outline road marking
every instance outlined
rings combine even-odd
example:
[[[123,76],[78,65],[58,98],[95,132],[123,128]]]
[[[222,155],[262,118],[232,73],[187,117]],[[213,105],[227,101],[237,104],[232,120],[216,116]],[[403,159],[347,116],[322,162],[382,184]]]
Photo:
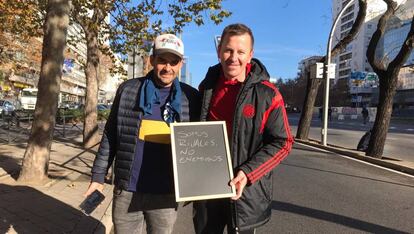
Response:
[[[317,147],[304,144],[299,142],[295,142],[295,143],[300,145],[305,146],[322,151],[322,152],[333,153],[341,157],[355,161],[365,164],[369,165],[386,170],[392,172],[402,175],[412,178],[414,178],[414,175],[407,174],[396,170],[381,166],[368,162],[357,159],[349,156],[343,155],[338,153],[323,149]]]

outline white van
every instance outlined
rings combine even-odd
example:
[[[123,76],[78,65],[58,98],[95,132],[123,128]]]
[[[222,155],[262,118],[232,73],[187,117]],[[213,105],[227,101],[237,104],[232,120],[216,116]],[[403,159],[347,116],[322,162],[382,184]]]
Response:
[[[25,88],[21,91],[20,96],[20,98],[19,98],[21,105],[22,109],[27,110],[34,110],[35,108],[38,90],[37,88]]]

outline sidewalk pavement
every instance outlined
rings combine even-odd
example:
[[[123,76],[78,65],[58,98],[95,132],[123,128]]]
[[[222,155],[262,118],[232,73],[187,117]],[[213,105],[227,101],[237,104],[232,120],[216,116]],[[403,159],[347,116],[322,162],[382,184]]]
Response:
[[[49,173],[50,181],[44,186],[29,186],[20,184],[16,181],[26,146],[25,138],[13,144],[0,144],[0,233],[109,233],[112,228],[111,212],[112,194],[113,185],[106,184],[104,191],[105,199],[101,205],[89,216],[84,215],[78,208],[79,204],[84,200],[83,194],[89,185],[91,168],[97,147],[86,150],[80,146],[81,138],[79,134],[75,137],[55,139],[53,142],[50,156]]]
[[[380,159],[372,157],[366,156],[364,152],[359,151],[332,144],[327,144],[327,146],[323,146],[320,141],[313,139],[305,140],[295,139],[295,142],[304,144],[322,149],[339,154],[344,155],[360,160],[367,162],[387,168],[402,172],[407,174],[414,175],[414,160],[409,161],[406,158],[405,160],[401,159],[396,160],[396,159],[384,156]]]
[[[315,131],[309,130],[309,140],[294,139],[296,142],[327,150],[333,152],[367,162],[413,175],[414,175],[414,154],[406,148],[402,149],[397,147],[403,144],[410,141],[409,140],[413,135],[411,131],[414,127],[414,122],[410,122],[414,119],[407,118],[403,119],[405,121],[393,120],[387,138],[388,145],[385,146],[384,153],[382,159],[365,156],[365,152],[357,151],[356,148],[358,142],[364,133],[371,128],[373,123],[371,123],[363,126],[360,120],[348,120],[344,122],[355,124],[361,128],[357,130],[351,128],[347,128],[347,124],[332,126],[328,125],[328,131],[329,141],[327,146],[323,146],[319,139],[314,138],[320,134],[320,121],[316,116],[312,120],[312,124],[311,128],[315,128],[319,131],[317,135],[315,135]],[[297,120],[300,115],[290,115],[290,117],[294,116],[294,121],[291,122],[292,134],[296,136],[297,126]],[[395,134],[403,138],[398,142],[402,144],[392,145],[399,140],[395,135]],[[336,124],[341,121],[335,120],[328,124]],[[410,130],[406,131],[397,130],[397,128],[401,129]],[[348,129],[350,132],[343,133],[343,131],[347,131]],[[347,135],[351,132],[354,135]]]
[[[97,148],[84,150],[80,145],[81,137],[79,133],[63,138],[56,137],[52,145],[49,168],[49,174],[50,182],[43,186],[28,186],[20,184],[16,181],[28,139],[22,139],[12,144],[0,144],[0,233],[110,233],[112,229],[112,185],[106,184],[104,191],[105,200],[90,216],[86,216],[77,208],[83,199],[83,194],[86,190],[90,181],[90,172]],[[364,156],[361,152],[333,145],[322,146],[316,141],[311,140],[307,141],[296,140],[297,143],[302,143],[359,159],[414,175],[414,162],[398,161],[386,158],[382,159],[376,159]],[[180,222],[175,233],[179,233],[187,228],[192,217],[185,217],[186,222]]]

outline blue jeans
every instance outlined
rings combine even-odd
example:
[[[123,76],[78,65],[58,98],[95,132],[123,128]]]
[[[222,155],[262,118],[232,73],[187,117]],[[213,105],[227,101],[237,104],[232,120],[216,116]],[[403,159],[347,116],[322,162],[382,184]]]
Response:
[[[175,202],[175,198],[173,194],[148,194],[144,193],[130,192],[116,188],[115,187],[114,194],[112,216],[114,228],[116,234],[132,234],[130,233],[138,234],[145,233],[144,229],[146,229],[146,233],[151,234],[171,234],[177,217],[177,203]]]

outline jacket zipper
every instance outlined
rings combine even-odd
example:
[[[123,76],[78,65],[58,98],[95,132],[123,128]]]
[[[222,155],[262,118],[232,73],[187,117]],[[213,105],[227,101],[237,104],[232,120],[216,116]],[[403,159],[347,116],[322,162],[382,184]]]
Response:
[[[232,144],[231,148],[234,150],[231,152],[234,152],[235,146],[234,148],[234,144],[236,137],[236,129],[235,131],[239,118],[240,120],[239,114],[238,116],[239,111],[238,111],[240,106],[239,103],[243,94],[244,98],[247,95],[246,92],[247,83],[242,83],[242,86],[236,98],[236,107],[233,115],[232,132]],[[238,214],[237,207],[237,201],[235,201],[231,200],[230,203],[233,222],[234,228],[237,234],[239,232]],[[246,76],[246,80],[251,80],[251,75]]]

